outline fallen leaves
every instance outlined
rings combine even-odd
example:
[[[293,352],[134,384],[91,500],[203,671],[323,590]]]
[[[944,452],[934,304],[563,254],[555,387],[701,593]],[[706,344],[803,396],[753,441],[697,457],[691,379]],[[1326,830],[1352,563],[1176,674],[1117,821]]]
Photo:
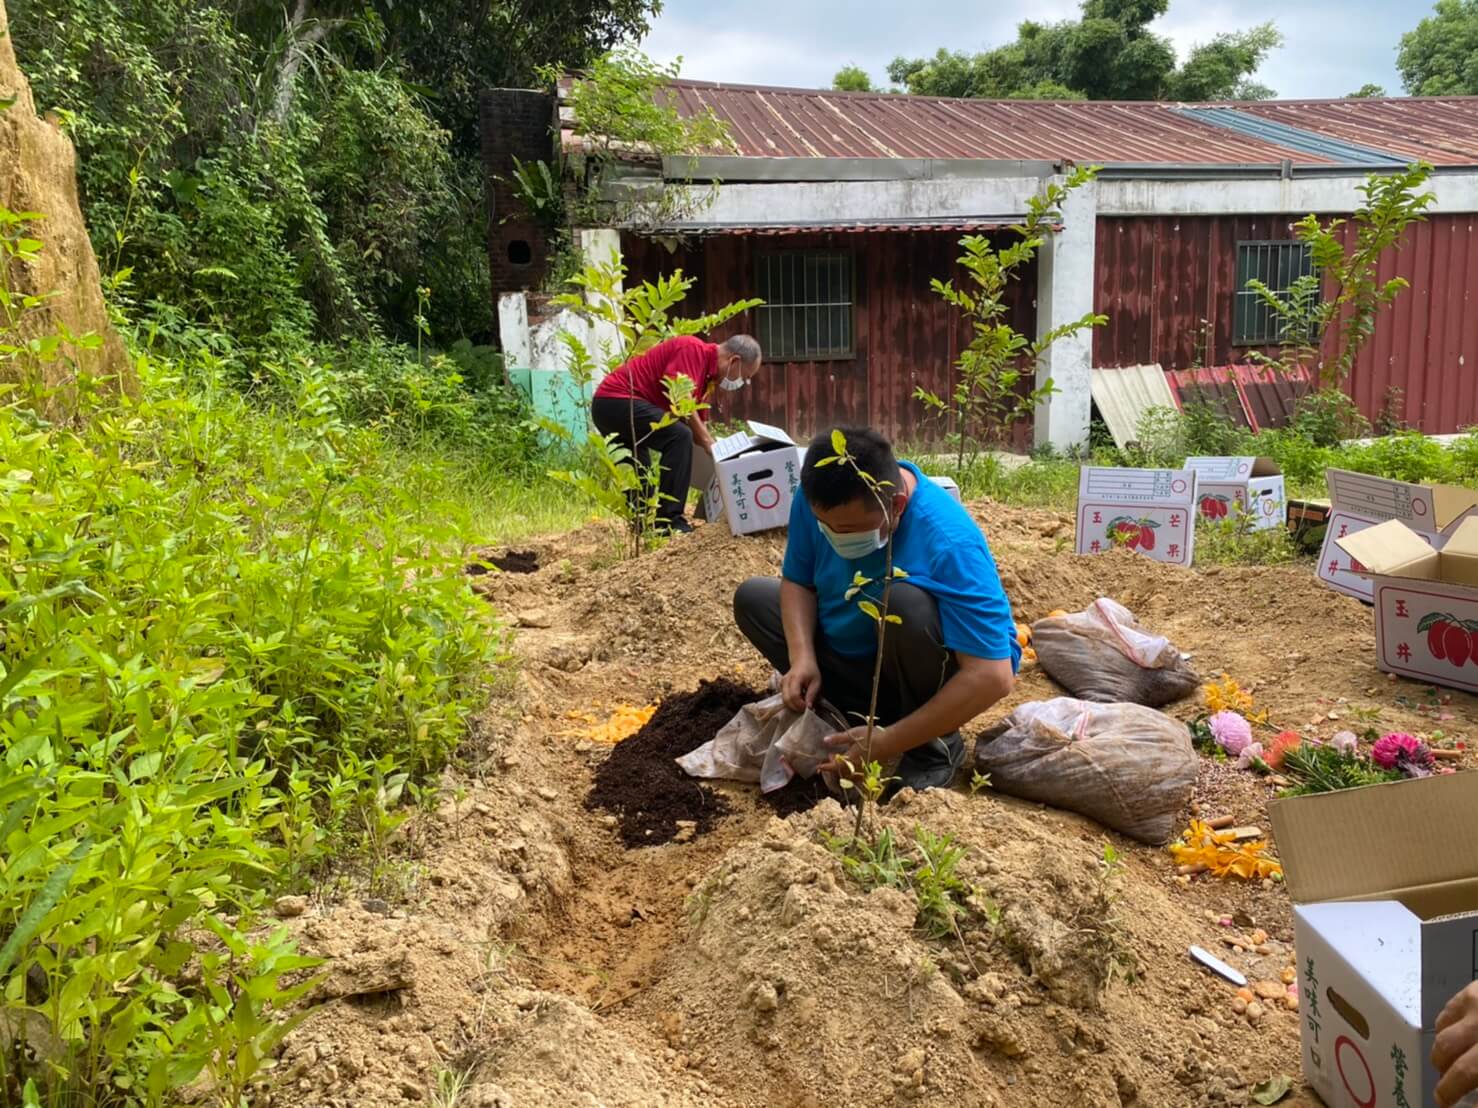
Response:
[[[1276,859],[1265,856],[1270,846],[1264,839],[1238,843],[1234,831],[1214,831],[1201,820],[1193,820],[1182,836],[1182,841],[1173,844],[1168,848],[1178,864],[1190,870],[1204,870],[1219,878],[1237,877],[1244,880],[1282,878],[1282,866]]]

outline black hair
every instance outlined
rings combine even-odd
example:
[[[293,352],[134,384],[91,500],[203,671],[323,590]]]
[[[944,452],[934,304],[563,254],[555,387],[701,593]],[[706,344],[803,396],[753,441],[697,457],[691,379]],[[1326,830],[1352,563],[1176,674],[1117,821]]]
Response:
[[[818,467],[817,463],[836,454],[832,442],[833,430],[839,430],[845,438],[847,451],[855,460],[858,467],[880,484],[885,484],[882,494],[885,501],[901,489],[900,468],[889,440],[870,428],[844,428],[826,429],[815,436],[808,446],[801,476],[801,486],[808,502],[814,507],[829,510],[863,499],[872,502],[872,494],[867,482],[848,464],[834,463]]]

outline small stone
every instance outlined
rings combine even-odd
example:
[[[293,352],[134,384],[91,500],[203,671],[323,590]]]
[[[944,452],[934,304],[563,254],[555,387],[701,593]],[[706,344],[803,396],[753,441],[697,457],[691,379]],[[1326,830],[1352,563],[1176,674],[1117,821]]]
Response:
[[[602,818],[602,825],[608,828],[615,828],[618,824],[618,819],[613,815],[607,815]]]
[[[761,982],[756,988],[754,994],[754,1003],[756,1010],[762,1013],[771,1013],[777,1010],[779,1003],[778,995],[774,987],[768,982]]]
[[[1261,1020],[1267,1011],[1265,1007],[1260,1001],[1253,1001],[1247,1005],[1245,1014],[1249,1023],[1255,1024]]]
[[[1236,1014],[1241,1015],[1247,1011],[1248,1006],[1248,1002],[1240,997],[1234,997],[1231,1003],[1232,1009]]]
[[[920,1048],[913,1048],[900,1057],[896,1065],[897,1072],[907,1074],[922,1069],[925,1061],[925,1051]]]
[[[541,786],[536,791],[538,796],[547,801],[552,801],[558,798],[558,791],[548,786]]]
[[[385,900],[378,898],[367,898],[360,903],[365,911],[382,916],[390,915],[391,910],[389,905]]]
[[[308,905],[308,897],[299,895],[278,897],[274,905],[274,912],[280,918],[292,918],[301,916],[306,912]]]
[[[1272,954],[1272,949],[1270,945],[1266,943],[1261,943],[1254,948],[1256,953],[1259,955],[1266,956]]]
[[[400,1082],[400,1091],[405,1099],[416,1101],[423,1099],[424,1095],[424,1091],[420,1085],[407,1080]]]
[[[1255,994],[1258,998],[1265,1000],[1276,1000],[1286,995],[1286,985],[1279,981],[1257,981],[1252,987]]]
[[[1283,1005],[1287,1010],[1295,1012],[1299,1010],[1300,1000],[1298,994],[1288,994],[1283,997],[1282,1001]]]

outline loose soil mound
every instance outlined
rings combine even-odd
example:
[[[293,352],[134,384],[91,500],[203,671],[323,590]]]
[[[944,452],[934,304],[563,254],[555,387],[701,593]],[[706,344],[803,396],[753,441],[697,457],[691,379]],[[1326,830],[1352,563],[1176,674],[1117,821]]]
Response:
[[[865,890],[844,874],[820,833],[848,834],[851,821],[831,802],[777,820],[814,799],[802,782],[766,799],[750,786],[691,782],[670,759],[704,741],[768,680],[769,668],[732,625],[731,594],[747,576],[778,572],[784,534],[735,539],[724,527],[704,526],[635,561],[619,561],[614,529],[596,525],[528,544],[541,569],[468,578],[513,631],[520,668],[478,723],[482,778],[448,776],[442,812],[407,824],[404,881],[388,918],[339,903],[284,921],[308,953],[327,957],[337,981],[345,964],[368,961],[357,981],[404,980],[394,991],[331,1001],[290,1036],[276,1105],[376,1108],[431,1101],[441,1068],[470,1073],[467,1108],[561,1105],[701,1105],[705,1108],[815,1108],[820,1105],[1243,1106],[1254,1082],[1299,1071],[1298,1015],[1273,1006],[1255,1023],[1232,1012],[1232,987],[1190,963],[1190,944],[1212,949],[1255,981],[1277,980],[1288,963],[1293,938],[1285,889],[1199,877],[1182,886],[1166,851],[1136,845],[1080,817],[985,792],[902,795],[881,817],[907,845],[918,824],[966,848],[960,871],[980,892],[960,940],[926,941],[913,927],[918,902],[907,889]],[[1111,596],[1189,654],[1203,677],[1230,671],[1278,723],[1326,738],[1339,728],[1472,733],[1478,698],[1432,691],[1376,672],[1370,610],[1317,584],[1312,567],[1176,569],[1124,550],[1086,559],[1071,554],[1072,520],[1053,513],[974,504],[1021,622]],[[571,737],[568,713],[667,699],[649,728],[687,717],[643,757]],[[1268,780],[1203,759],[1191,813],[1267,827]],[[643,850],[631,850],[622,818],[581,804],[631,757],[628,785],[665,773],[651,805],[631,804]],[[1040,670],[1028,666],[1010,698],[965,730],[973,737],[1023,702],[1062,694]],[[739,692],[706,720],[695,721],[690,691],[721,676]],[[687,816],[664,811],[662,799],[711,796]],[[1269,933],[1257,950],[1230,947],[1234,929]],[[712,829],[688,842],[675,833],[678,818]],[[1105,841],[1125,859],[1116,877],[1103,866]],[[1202,709],[1196,696],[1167,708],[1182,720]],[[1315,1105],[1301,1090],[1282,1104]]]
[[[617,816],[621,841],[628,847],[657,846],[678,835],[680,822],[692,822],[694,834],[707,833],[730,808],[728,801],[708,786],[687,775],[673,760],[703,745],[744,706],[761,698],[761,692],[722,678],[701,683],[696,691],[664,698],[650,720],[634,735],[617,744],[596,771],[595,783],[586,800],[587,808],[604,808]]]

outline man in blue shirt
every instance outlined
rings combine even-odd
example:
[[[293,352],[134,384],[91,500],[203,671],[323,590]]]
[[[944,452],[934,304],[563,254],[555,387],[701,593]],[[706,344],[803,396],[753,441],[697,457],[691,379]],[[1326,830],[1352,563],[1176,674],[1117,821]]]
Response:
[[[854,720],[867,714],[876,654],[876,622],[857,606],[865,597],[879,601],[885,569],[885,542],[892,536],[894,566],[908,574],[892,584],[889,611],[903,620],[886,628],[877,715],[884,732],[874,734],[872,760],[895,765],[896,789],[947,786],[965,757],[959,728],[1010,693],[1021,657],[1010,606],[983,534],[961,505],[908,462],[898,462],[888,441],[873,430],[843,428],[847,453],[880,485],[887,512],[851,465],[824,461],[835,456],[830,429],[810,443],[791,514],[781,578],[749,578],[736,592],[734,606],[738,627],[782,675],[781,691],[788,706],[798,711],[824,697]],[[864,725],[831,736],[828,742],[854,770],[864,765]],[[859,594],[847,597],[857,573],[874,581]]]

